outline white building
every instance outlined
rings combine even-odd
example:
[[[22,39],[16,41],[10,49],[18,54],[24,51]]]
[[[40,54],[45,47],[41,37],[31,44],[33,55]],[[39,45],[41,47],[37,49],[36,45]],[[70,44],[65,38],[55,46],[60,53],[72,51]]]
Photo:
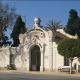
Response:
[[[13,65],[14,63],[17,70],[18,69],[24,69],[30,71],[28,70],[33,71],[50,71],[59,70],[57,69],[61,66],[64,66],[64,57],[60,55],[59,54],[57,48],[57,43],[53,41],[52,40],[52,36],[55,36],[51,33],[53,32],[49,30],[46,30],[42,29],[40,24],[40,20],[39,18],[35,18],[34,20],[34,24],[32,29],[27,32],[23,34],[20,34],[20,38],[19,36],[20,41],[20,45],[17,47],[13,47],[1,48],[0,51],[0,67],[5,67],[10,64],[11,61]],[[62,39],[67,38],[76,38],[74,39],[78,38],[76,36],[72,36],[66,33],[61,29],[59,29],[58,28],[57,33],[58,38]],[[12,59],[10,62],[10,54],[14,54],[12,55]]]

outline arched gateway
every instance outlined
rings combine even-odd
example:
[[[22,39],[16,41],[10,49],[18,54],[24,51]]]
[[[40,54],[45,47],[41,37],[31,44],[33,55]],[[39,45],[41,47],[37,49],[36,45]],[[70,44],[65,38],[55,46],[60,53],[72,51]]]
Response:
[[[40,49],[38,45],[36,45],[32,47],[31,46],[30,53],[29,57],[30,55],[29,60],[29,70],[32,71],[40,71],[41,58],[41,56]]]
[[[9,62],[10,60],[11,64],[15,65],[16,69],[20,69],[20,70],[24,69],[30,71],[28,70],[33,71],[51,71],[55,70],[54,71],[59,69],[62,66],[64,66],[64,57],[58,54],[57,48],[58,44],[53,40],[54,35],[50,29],[43,29],[41,25],[40,24],[41,21],[40,18],[36,18],[35,17],[34,22],[32,29],[28,30],[23,34],[20,34],[19,37],[20,42],[19,46],[15,47],[9,47],[11,46],[4,47],[4,46],[0,48],[0,65],[1,69],[2,67],[4,68],[8,66],[9,64],[10,66]],[[66,33],[65,33],[63,29],[59,29],[55,31],[57,31],[56,37],[56,41],[58,41],[66,39],[77,39],[77,36],[72,36]],[[77,64],[78,67],[80,65],[80,61],[76,61],[79,59],[75,59],[73,62],[73,65]],[[12,59],[11,61],[10,57],[10,54],[14,55],[11,57]]]
[[[53,36],[52,31],[47,29],[48,30],[44,30],[40,24],[40,22],[41,22],[39,18],[35,18],[34,21],[33,28],[29,30],[23,34],[21,34],[19,35],[20,43],[19,47],[17,49],[16,47],[17,51],[15,49],[13,55],[15,53],[14,57],[17,55],[15,62],[16,68],[19,68],[24,69],[24,68],[29,71],[53,71],[53,69],[57,70],[59,66],[63,66],[63,58],[64,60],[63,56],[59,55],[57,49],[57,44],[53,41],[52,40]],[[61,33],[60,36],[57,36],[61,38],[59,39],[64,39],[62,38],[61,37]]]

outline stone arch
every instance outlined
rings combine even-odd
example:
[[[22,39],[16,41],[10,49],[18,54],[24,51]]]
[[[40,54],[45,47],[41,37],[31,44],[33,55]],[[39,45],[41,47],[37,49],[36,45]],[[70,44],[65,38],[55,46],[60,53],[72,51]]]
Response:
[[[41,56],[40,47],[38,45],[34,45],[30,47],[29,54],[29,70],[32,71],[40,71],[41,60]]]

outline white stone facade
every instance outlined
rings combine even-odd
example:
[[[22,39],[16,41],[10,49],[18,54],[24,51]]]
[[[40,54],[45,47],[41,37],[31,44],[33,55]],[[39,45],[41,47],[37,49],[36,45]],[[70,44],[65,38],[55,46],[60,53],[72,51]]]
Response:
[[[14,63],[16,66],[16,68],[24,68],[28,70],[30,70],[30,65],[34,66],[35,68],[37,64],[38,63],[32,64],[31,63],[31,57],[30,53],[31,55],[31,50],[33,47],[37,45],[40,49],[40,66],[39,64],[40,70],[38,71],[45,71],[43,70],[47,71],[51,71],[56,70],[59,68],[57,67],[63,66],[64,62],[64,58],[60,55],[58,53],[57,48],[57,44],[54,42],[52,42],[52,31],[48,30],[48,31],[43,30],[40,26],[41,25],[36,24],[36,21],[34,27],[34,28],[24,34],[21,34],[19,38],[20,40],[20,44],[18,48],[20,50],[17,50],[17,54],[19,54],[15,59]],[[12,51],[14,55],[16,54],[15,50],[16,51],[15,49],[14,51]],[[38,60],[36,57],[36,61]]]
[[[9,47],[3,47],[1,48],[0,49],[0,67],[2,68],[3,67],[7,67],[8,64],[9,66],[9,58],[10,56]]]
[[[10,54],[13,54],[12,63],[13,64],[15,64],[15,67],[18,69],[24,69],[30,71],[28,70],[34,71],[32,70],[45,71],[50,71],[59,70],[57,69],[61,66],[64,66],[64,57],[60,55],[59,54],[57,49],[57,45],[55,41],[54,43],[52,40],[52,36],[53,36],[51,31],[49,30],[47,31],[42,29],[38,23],[40,22],[37,21],[37,24],[35,21],[34,28],[23,34],[20,34],[19,38],[20,40],[20,45],[17,47],[13,47],[1,48],[0,51],[0,67],[7,67],[5,66],[9,65],[10,59]],[[35,19],[37,20],[39,19]]]
[[[20,50],[17,50],[17,54],[20,54],[16,57],[15,62],[15,64],[17,68],[24,68],[28,70],[29,70],[30,62],[30,56],[31,52],[30,54],[31,47],[32,49],[35,45],[39,46],[40,50],[41,59],[39,60],[41,60],[40,63],[41,61],[40,66],[40,71],[47,70],[51,71],[57,69],[58,69],[59,66],[63,66],[64,61],[63,63],[63,57],[62,56],[58,54],[57,48],[57,44],[54,42],[52,42],[52,32],[51,31],[47,31],[47,32],[40,28],[38,29],[33,29],[28,32],[24,33],[26,34],[21,34],[20,37],[20,43],[19,47],[16,47]],[[16,54],[15,49],[16,49],[15,47],[14,51],[12,51],[14,55]]]

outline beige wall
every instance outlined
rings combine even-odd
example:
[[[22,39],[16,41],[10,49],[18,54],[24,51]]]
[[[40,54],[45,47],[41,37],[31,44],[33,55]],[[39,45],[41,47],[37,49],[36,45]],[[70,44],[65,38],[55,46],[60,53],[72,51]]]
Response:
[[[9,51],[9,47],[4,47],[0,48],[0,67],[7,67],[8,64],[9,66],[9,56],[10,52]]]

